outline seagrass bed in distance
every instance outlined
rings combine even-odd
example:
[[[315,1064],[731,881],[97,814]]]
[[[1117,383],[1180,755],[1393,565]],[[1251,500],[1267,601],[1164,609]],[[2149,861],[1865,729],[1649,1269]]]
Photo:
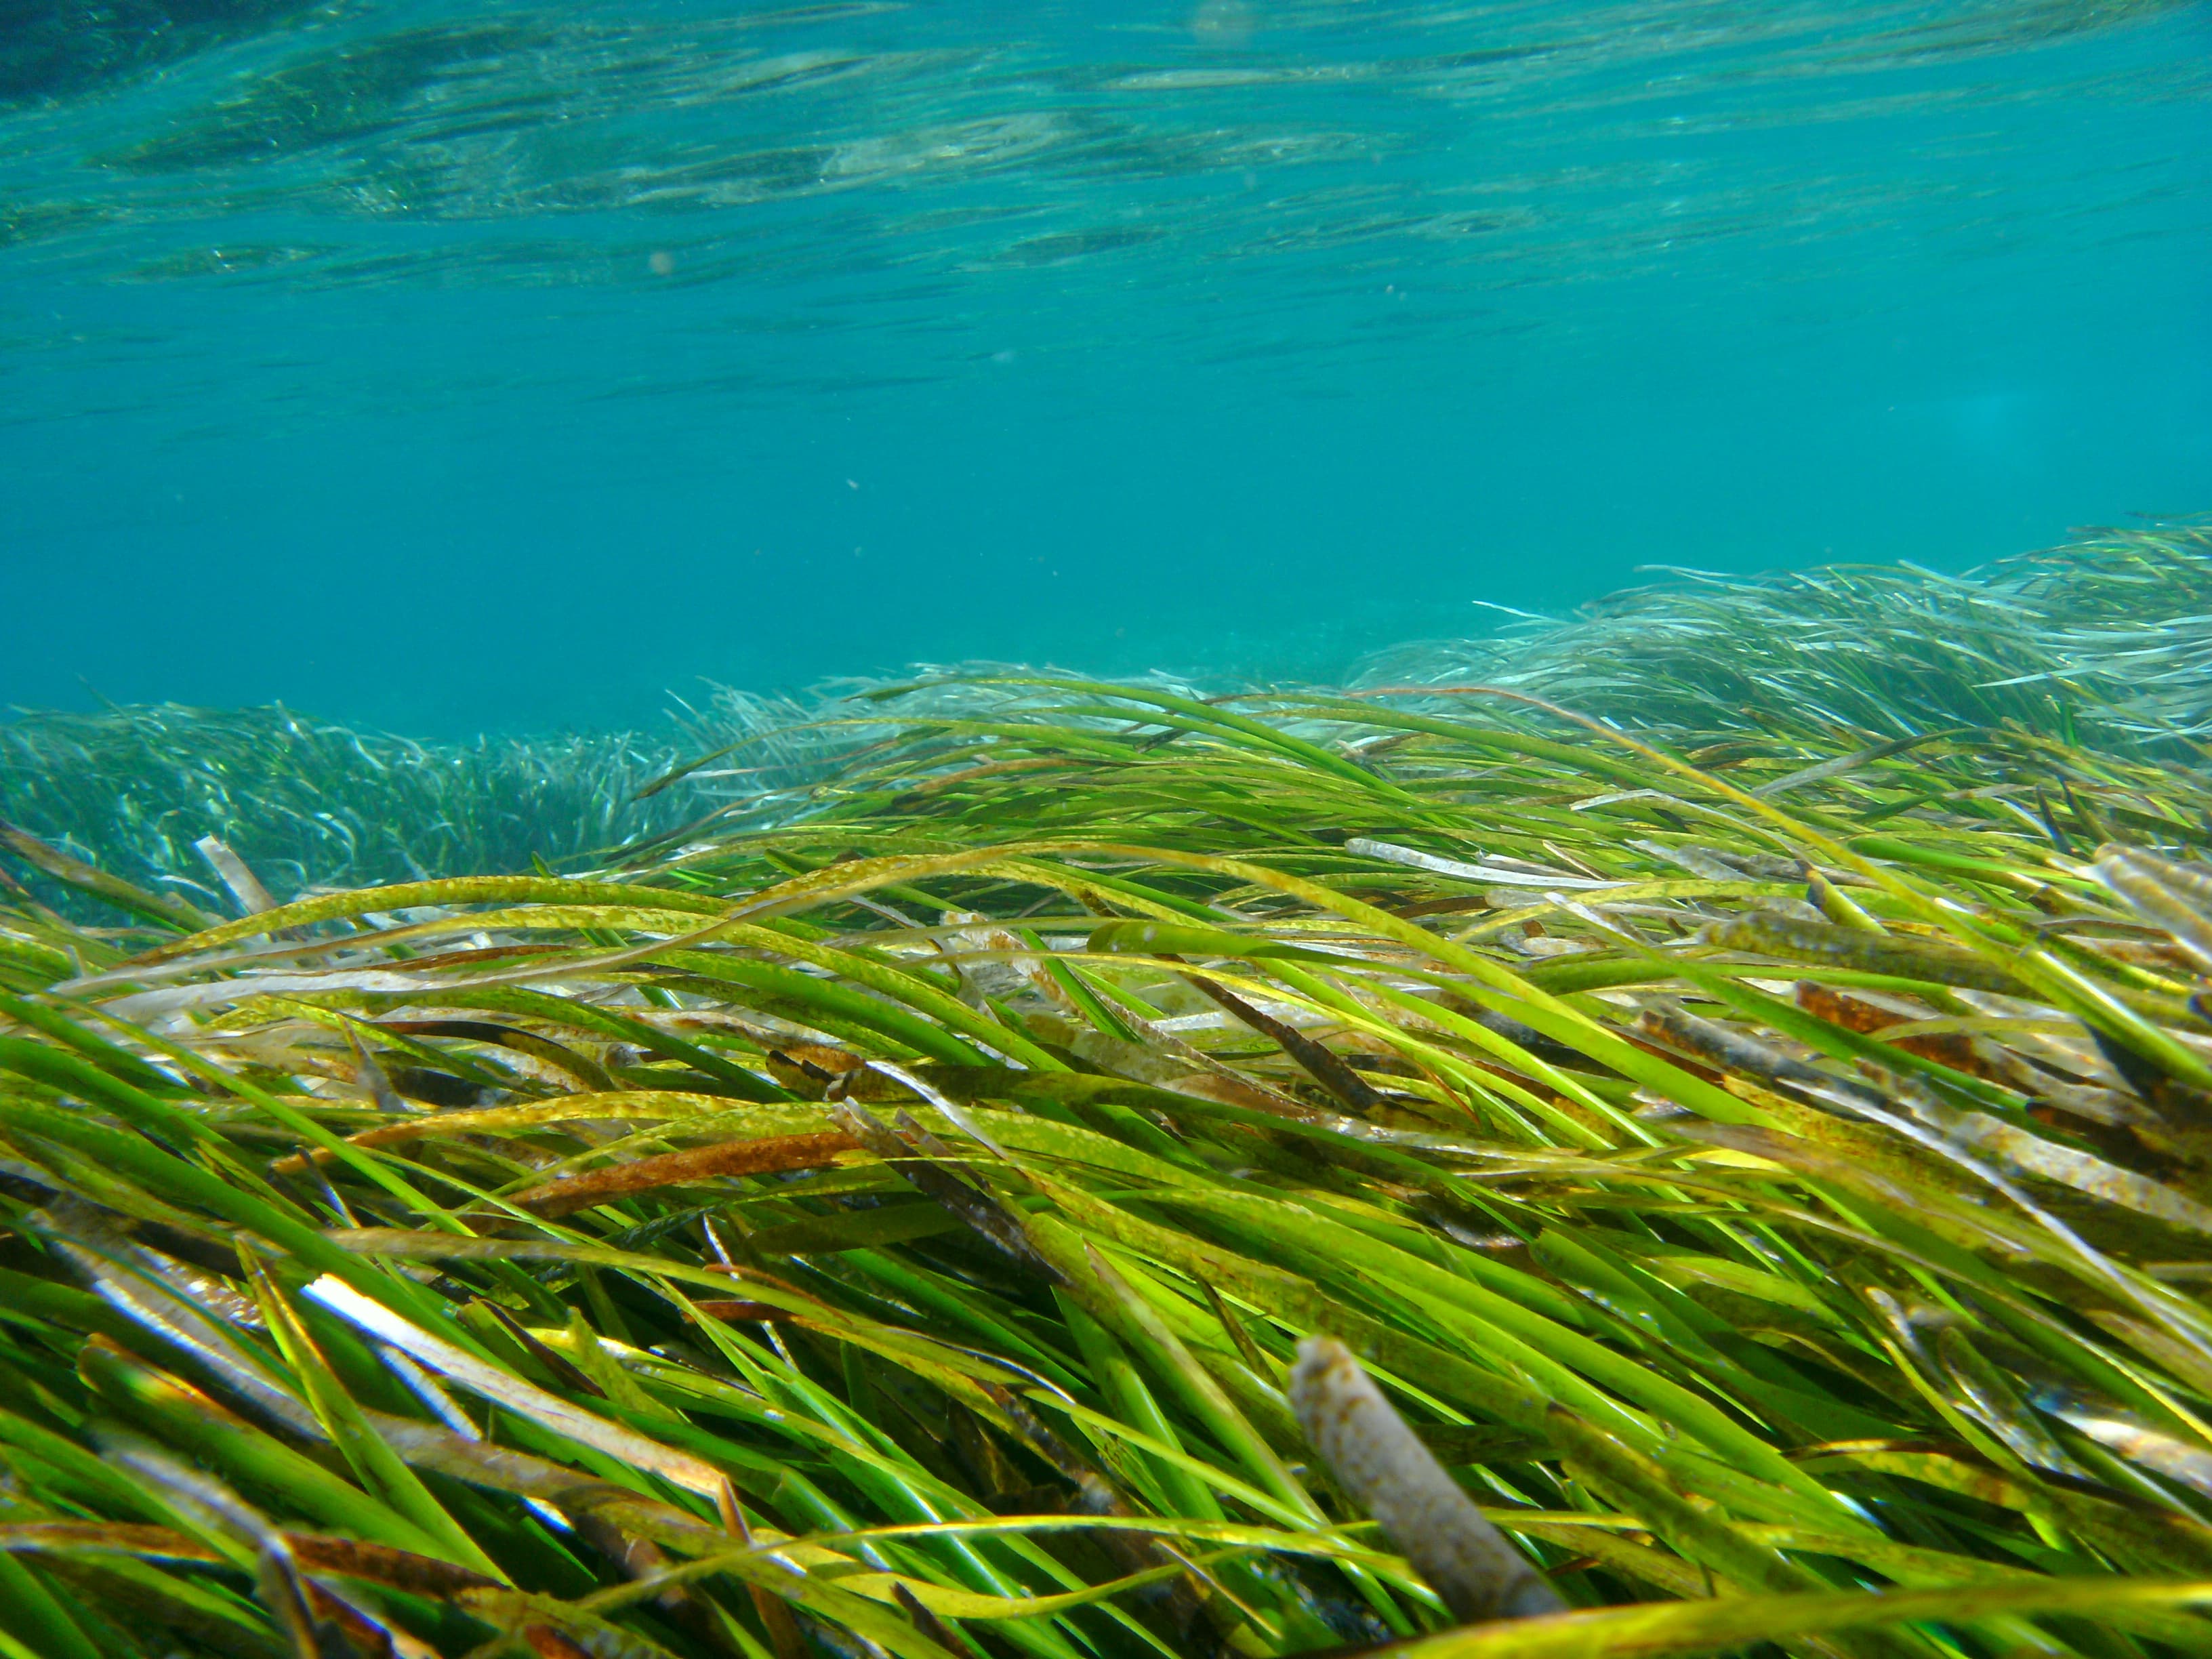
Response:
[[[1358,688],[1223,695],[1007,671],[857,689],[774,721],[724,702],[672,749],[584,756],[574,819],[486,875],[529,830],[455,815],[441,856],[252,823],[241,755],[281,767],[286,744],[177,710],[39,718],[6,728],[0,994],[0,1659],[385,1656],[1264,1656],[1334,1652],[1525,1659],[1754,1650],[1881,1656],[2212,1654],[2212,866],[2203,678],[2212,538],[2186,525],[2112,533],[1965,578],[1842,568],[1747,584],[1680,577],[1556,630],[1380,661]],[[106,786],[46,764],[70,744],[107,756]],[[409,790],[404,754],[356,744],[393,793]],[[300,725],[297,751],[337,767],[329,729]],[[161,789],[126,775],[131,753],[171,768]]]

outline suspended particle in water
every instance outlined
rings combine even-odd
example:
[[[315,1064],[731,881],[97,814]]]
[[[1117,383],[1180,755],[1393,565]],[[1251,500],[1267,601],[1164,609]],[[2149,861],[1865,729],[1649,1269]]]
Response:
[[[1255,9],[1245,0],[1201,0],[1192,16],[1190,27],[1194,35],[1203,44],[1221,46],[1238,46],[1249,43],[1257,26]]]
[[[676,261],[673,253],[665,249],[653,251],[648,258],[649,268],[655,276],[665,277],[672,275],[676,268]]]

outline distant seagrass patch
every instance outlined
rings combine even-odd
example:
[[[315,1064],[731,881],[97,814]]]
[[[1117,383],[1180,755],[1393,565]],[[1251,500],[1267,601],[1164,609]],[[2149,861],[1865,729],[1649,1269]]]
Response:
[[[1017,666],[926,667],[902,682],[839,682],[800,696],[766,696],[727,688],[674,710],[665,731],[425,743],[343,726],[280,708],[211,710],[164,705],[76,714],[24,710],[0,727],[0,818],[113,872],[207,900],[216,878],[193,843],[215,834],[244,857],[279,894],[437,875],[584,866],[696,824],[768,823],[811,811],[814,788],[871,745],[975,719],[1121,727],[1113,715],[1051,714],[1064,700]],[[2192,757],[2212,727],[2212,531],[2199,522],[2101,532],[1954,577],[1911,567],[1846,564],[1744,579],[1666,568],[1663,582],[1595,600],[1564,622],[1526,619],[1487,637],[1413,643],[1370,657],[1352,677],[1352,689],[1434,691],[1399,706],[1442,711],[1454,701],[1439,688],[1481,683],[1526,692],[1656,737],[1771,744],[1777,754],[1859,732],[1871,742],[2002,728],[2122,757]],[[1296,726],[1297,690],[1201,684],[1162,674],[1145,683],[1197,696],[1263,695]],[[1550,715],[1498,702],[1486,717],[1556,733]]]

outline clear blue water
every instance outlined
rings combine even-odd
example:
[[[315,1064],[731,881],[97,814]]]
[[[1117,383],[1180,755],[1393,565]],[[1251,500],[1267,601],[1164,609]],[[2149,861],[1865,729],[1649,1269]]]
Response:
[[[632,724],[704,678],[762,690],[967,658],[1317,678],[1401,638],[1480,631],[1479,599],[1549,611],[1605,592],[1650,562],[1729,569],[1900,557],[1954,568],[2128,515],[2212,509],[2212,6],[2022,0],[1486,3],[1358,0],[523,6],[459,0],[129,0],[95,27],[63,0],[5,0],[0,40],[0,704],[271,701],[426,735]]]

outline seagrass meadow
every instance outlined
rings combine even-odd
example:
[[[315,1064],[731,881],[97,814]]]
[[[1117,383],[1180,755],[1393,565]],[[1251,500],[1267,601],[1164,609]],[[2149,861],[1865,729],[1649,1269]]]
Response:
[[[836,681],[810,697],[765,696],[725,686],[675,708],[669,730],[428,742],[355,728],[280,707],[214,710],[167,705],[73,713],[24,710],[0,725],[0,817],[114,875],[220,910],[230,902],[193,843],[220,836],[278,893],[448,875],[598,867],[618,848],[680,833],[779,821],[811,808],[814,789],[922,717],[1030,719],[1021,669],[985,674],[937,670],[921,685]],[[2212,726],[2212,525],[2181,522],[2085,534],[2064,547],[2008,557],[1955,578],[1908,566],[1834,566],[1750,579],[1662,568],[1661,583],[1608,596],[1565,621],[1523,617],[1487,639],[1420,641],[1372,655],[1346,678],[1356,689],[1488,684],[1528,692],[1692,750],[1732,736],[1813,733],[1820,742],[1902,738],[1957,727],[2010,727],[2101,752],[2189,761]],[[1146,677],[1147,688],[1202,696],[1253,687],[1193,684],[1164,673]],[[1114,729],[1115,716],[1060,710],[1052,718],[1069,727]],[[1451,704],[1417,697],[1398,708],[1439,714]]]
[[[745,730],[626,763],[621,799],[663,784],[564,864],[266,895],[237,824],[179,815],[171,837],[234,840],[189,890],[94,824],[11,828],[0,951],[0,1656],[1380,1656],[1534,1659],[1758,1650],[1880,1657],[2212,1653],[2212,808],[2191,672],[2209,549],[2191,528],[2113,535],[1971,581],[1866,571],[1651,591],[1549,634],[1378,663],[1364,690],[1222,696],[1012,672],[855,692],[784,728],[775,789],[731,794]],[[1527,1570],[1511,1607],[1460,1576],[1486,1518]],[[1340,1384],[1396,1434],[1348,1435]]]

